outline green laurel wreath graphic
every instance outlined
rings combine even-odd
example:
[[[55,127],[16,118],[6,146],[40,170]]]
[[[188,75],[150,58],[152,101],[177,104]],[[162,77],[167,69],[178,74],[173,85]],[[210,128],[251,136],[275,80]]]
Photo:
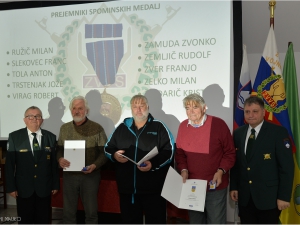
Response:
[[[61,91],[61,92],[64,97],[64,103],[69,103],[72,98],[80,94],[80,89],[74,84],[73,79],[69,73],[68,64],[59,64],[54,66],[55,70],[55,80],[61,82],[64,86]],[[57,52],[55,56],[53,56],[53,60],[58,60],[62,61],[63,59],[68,57],[68,47],[69,43],[75,32],[82,24],[83,20],[75,19],[70,24],[66,26],[65,31],[60,35],[59,40],[57,44]],[[130,89],[128,94],[119,99],[122,110],[125,106],[130,108],[130,100],[133,94],[144,93],[149,88],[143,84],[146,79],[155,78],[159,77],[158,72],[154,72],[149,74],[139,73],[138,78],[138,82]],[[143,19],[139,19],[137,15],[133,14],[128,16],[130,25],[139,31],[141,43],[153,41],[155,37],[155,35],[151,33],[151,28]],[[157,61],[141,60],[142,67],[145,68],[148,64],[153,66],[157,65]],[[151,49],[143,48],[142,52],[145,53]],[[153,54],[157,54],[159,49],[153,49]]]
[[[258,95],[256,95],[262,99],[263,99],[262,92],[265,86],[269,83],[275,80],[281,79],[281,75],[272,75],[265,79],[259,86],[258,84],[257,91]],[[268,112],[279,113],[282,111],[287,109],[287,103],[285,102],[282,106],[274,108],[270,107],[269,105],[265,104],[264,107]]]

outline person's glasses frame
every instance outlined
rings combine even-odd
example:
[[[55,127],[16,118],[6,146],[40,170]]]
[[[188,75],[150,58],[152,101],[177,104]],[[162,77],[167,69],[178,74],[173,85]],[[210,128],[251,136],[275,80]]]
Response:
[[[42,118],[42,116],[40,115],[28,115],[24,117],[30,119],[28,120],[33,120],[35,118],[37,120],[41,120]]]

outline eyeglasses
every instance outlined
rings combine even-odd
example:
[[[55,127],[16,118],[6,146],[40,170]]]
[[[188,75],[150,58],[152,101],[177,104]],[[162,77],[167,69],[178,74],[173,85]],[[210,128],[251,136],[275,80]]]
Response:
[[[28,120],[33,120],[35,118],[37,120],[41,120],[42,118],[43,117],[39,115],[33,116],[35,115],[29,115],[24,117],[30,119]]]

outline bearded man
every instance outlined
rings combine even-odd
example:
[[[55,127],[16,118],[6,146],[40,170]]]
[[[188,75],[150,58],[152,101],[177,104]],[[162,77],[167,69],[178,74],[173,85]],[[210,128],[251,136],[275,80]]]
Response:
[[[149,112],[149,108],[147,98],[142,95],[134,95],[130,101],[131,107],[132,117],[126,118],[115,130],[108,141],[105,146],[105,155],[115,163],[116,173],[116,178],[120,199],[120,205],[122,221],[125,224],[143,224],[143,215],[145,215],[145,224],[162,224],[166,223],[166,200],[161,196],[161,192],[167,172],[174,155],[174,142],[173,137],[170,131],[161,121],[154,119]],[[122,156],[123,154],[137,163],[155,147],[157,147],[159,153],[154,157],[144,162],[144,165],[138,166]]]
[[[81,96],[74,97],[69,106],[73,119],[74,120],[61,126],[58,142],[58,148],[57,157],[60,167],[65,168],[70,166],[70,162],[64,158],[64,140],[85,140],[85,162],[86,170],[77,172],[65,171],[63,175],[63,222],[66,224],[76,224],[76,214],[79,194],[83,204],[85,212],[85,224],[98,224],[98,210],[97,197],[100,180],[100,168],[104,165],[107,160],[104,154],[104,145],[107,140],[105,132],[102,126],[97,123],[90,120],[87,117],[89,110],[88,104],[85,98]]]

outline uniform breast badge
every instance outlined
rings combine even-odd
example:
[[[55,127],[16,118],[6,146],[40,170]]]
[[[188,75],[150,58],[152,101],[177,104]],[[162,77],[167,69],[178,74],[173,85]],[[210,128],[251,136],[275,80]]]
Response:
[[[271,159],[271,153],[266,153],[268,154],[263,154],[264,156],[264,160],[269,159]]]

